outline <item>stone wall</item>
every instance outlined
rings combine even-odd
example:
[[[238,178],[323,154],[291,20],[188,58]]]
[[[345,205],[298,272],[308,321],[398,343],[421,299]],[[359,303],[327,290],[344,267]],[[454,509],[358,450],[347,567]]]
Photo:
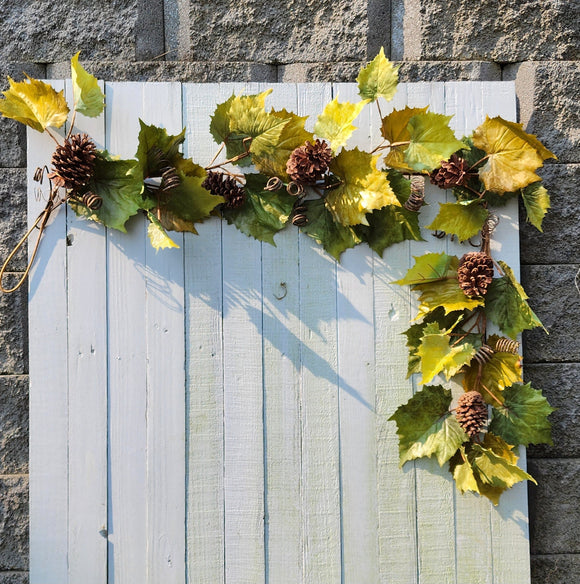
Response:
[[[85,67],[97,76],[108,80],[259,81],[354,81],[360,65],[384,46],[387,56],[401,63],[402,80],[516,80],[520,121],[559,156],[541,172],[554,201],[541,238],[530,225],[521,224],[522,277],[532,305],[551,334],[535,331],[525,336],[526,378],[544,391],[558,411],[553,414],[555,446],[529,448],[529,467],[540,486],[530,486],[532,572],[534,584],[567,584],[580,581],[580,509],[577,498],[580,481],[580,443],[576,433],[580,402],[576,388],[580,372],[580,344],[575,336],[580,327],[580,294],[574,282],[580,267],[580,229],[576,205],[580,160],[580,133],[579,0],[367,0],[262,0],[98,0],[84,0],[19,2],[0,0],[0,83],[4,89],[7,75],[20,79],[22,70],[35,77],[56,78],[69,76],[68,59],[80,48]],[[28,581],[27,506],[27,312],[25,292],[0,297],[0,584],[22,584]],[[0,255],[3,259],[25,229],[25,132],[18,124],[0,118]],[[21,254],[12,265],[14,270],[24,270],[26,260]]]

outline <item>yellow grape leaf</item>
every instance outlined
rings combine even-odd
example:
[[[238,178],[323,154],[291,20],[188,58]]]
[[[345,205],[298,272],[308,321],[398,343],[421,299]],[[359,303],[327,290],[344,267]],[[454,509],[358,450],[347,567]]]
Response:
[[[427,112],[428,107],[420,108],[415,108],[405,107],[405,110],[394,110],[382,120],[381,135],[391,144],[403,142],[410,142],[410,134],[407,126],[411,118],[416,115]],[[405,151],[409,144],[399,146],[391,148],[385,158],[384,162],[386,166],[408,172],[413,170],[405,161]]]
[[[444,308],[445,314],[466,309],[471,310],[484,304],[483,298],[474,297],[472,298],[466,296],[459,286],[456,273],[454,277],[450,277],[444,280],[434,281],[424,284],[416,285],[414,289],[420,292],[419,300],[420,304],[418,311],[418,319],[440,306]]]
[[[71,70],[74,100],[74,109],[78,112],[89,117],[96,117],[100,115],[104,108],[104,101],[105,97],[101,90],[95,77],[87,72],[78,62],[80,51],[71,59]]]
[[[5,99],[0,101],[0,113],[5,117],[14,119],[42,133],[48,127],[61,127],[67,119],[69,111],[63,91],[57,92],[49,85],[43,82],[27,76],[28,81],[16,82],[8,77],[10,86],[8,90],[3,92]]]
[[[179,246],[169,237],[161,224],[155,216],[149,211],[148,216],[150,222],[148,228],[148,234],[151,244],[156,250],[168,248],[179,248]]]
[[[521,357],[515,354],[502,352],[495,352],[489,361],[485,363],[481,369],[481,376],[479,375],[480,369],[479,364],[474,361],[466,370],[463,380],[464,389],[467,391],[475,390],[480,392],[484,398],[486,402],[496,407],[504,401],[502,394],[505,388],[522,381],[522,374]]]
[[[360,72],[357,79],[361,99],[368,99],[373,101],[382,96],[385,100],[390,101],[394,96],[396,92],[398,81],[398,67],[395,67],[385,56],[383,47],[381,47],[379,54],[364,68]]]
[[[441,331],[437,323],[431,323],[425,327],[421,344],[417,350],[417,354],[421,360],[421,371],[422,375],[421,384],[429,384],[437,374],[443,373],[448,381],[453,376],[466,364],[471,360],[476,350],[470,343],[465,343],[455,346],[451,346],[452,339],[445,330]]]
[[[403,278],[393,282],[399,285],[411,285],[424,284],[429,282],[442,280],[451,277],[456,277],[458,265],[458,258],[442,253],[428,253],[421,256],[414,256],[415,264],[411,267]]]
[[[473,144],[478,148],[484,151],[488,157],[485,163],[479,170],[479,175],[487,190],[494,191],[500,193],[516,191],[542,179],[534,172],[542,166],[545,159],[557,157],[542,145],[534,135],[528,134],[523,130],[522,124],[507,121],[499,117],[492,118],[486,117],[486,121],[473,132]]]
[[[331,102],[327,104],[322,113],[318,118],[314,128],[315,135],[328,141],[334,153],[341,147],[345,145],[348,139],[356,128],[352,123],[358,116],[363,108],[370,100],[363,100],[355,104],[349,102],[339,103],[338,98],[334,98]]]
[[[286,167],[287,162],[293,150],[301,146],[307,141],[314,142],[313,134],[304,129],[304,125],[307,117],[301,117],[284,109],[280,111],[272,111],[271,115],[287,121],[280,134],[275,150],[272,151],[268,150],[265,157],[258,153],[254,153],[253,161],[257,169],[262,173],[268,176],[278,176],[284,180],[288,179]]]
[[[376,164],[379,156],[374,156],[356,148],[352,150],[343,150],[330,162],[330,171],[341,179],[341,185],[329,191],[325,199],[325,203],[337,222],[345,226],[361,224],[368,225],[365,214],[375,209],[379,209],[387,205],[401,206],[388,181],[386,173],[378,170]]]

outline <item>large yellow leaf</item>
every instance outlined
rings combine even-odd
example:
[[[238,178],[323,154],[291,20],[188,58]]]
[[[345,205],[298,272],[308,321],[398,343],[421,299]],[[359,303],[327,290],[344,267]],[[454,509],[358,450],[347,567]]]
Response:
[[[486,162],[479,170],[480,177],[484,184],[486,189],[500,193],[516,191],[542,179],[534,172],[543,165],[544,160],[551,157],[556,158],[554,154],[544,147],[535,136],[524,132],[522,124],[507,121],[499,117],[492,118],[486,117],[486,121],[475,130],[473,136],[473,144],[488,155]]]
[[[459,286],[456,275],[455,277],[449,277],[445,280],[433,281],[423,284],[415,285],[414,289],[420,292],[419,300],[420,304],[418,311],[418,319],[440,306],[444,308],[445,314],[466,309],[471,310],[484,304],[483,298],[471,298],[465,295]]]
[[[89,117],[96,117],[100,115],[104,108],[104,96],[95,77],[87,72],[78,62],[80,51],[71,59],[71,70],[74,100],[74,109],[78,112]]]
[[[372,210],[381,208],[386,205],[401,206],[389,183],[386,174],[375,167],[379,156],[374,156],[356,148],[352,150],[343,150],[331,161],[330,171],[342,180],[338,188],[330,190],[325,200],[326,205],[333,215],[336,221],[343,225],[355,225],[360,224],[369,225],[365,215]]]
[[[364,68],[360,72],[357,78],[359,89],[359,94],[362,99],[376,100],[379,96],[388,101],[392,99],[396,92],[398,81],[398,67],[395,67],[385,56],[383,47],[381,47],[379,54]]]
[[[27,76],[28,81],[16,82],[9,77],[10,88],[4,92],[5,99],[0,101],[0,113],[4,116],[18,121],[29,126],[42,133],[47,127],[61,127],[65,122],[68,116],[69,110],[65,100],[63,91],[57,92],[49,85],[43,82]]]
[[[352,105],[351,102],[339,103],[337,97],[328,104],[318,118],[314,128],[315,135],[328,141],[332,150],[335,152],[341,147],[345,145],[348,139],[356,128],[352,123],[360,113],[369,100],[364,100]]]
[[[405,110],[395,110],[385,117],[382,124],[381,131],[382,136],[391,144],[403,142],[410,142],[411,137],[408,128],[408,124],[410,119],[417,114],[426,113],[428,107],[420,108],[415,108],[405,107]],[[386,166],[409,172],[413,170],[404,160],[405,151],[409,144],[391,148],[385,158],[384,162]]]

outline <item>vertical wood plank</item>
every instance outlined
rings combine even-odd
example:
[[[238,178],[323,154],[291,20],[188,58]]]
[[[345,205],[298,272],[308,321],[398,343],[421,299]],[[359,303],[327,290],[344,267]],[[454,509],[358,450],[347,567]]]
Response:
[[[300,300],[300,337],[302,345],[301,366],[302,410],[302,499],[304,534],[304,574],[302,582],[310,584],[325,584],[341,582],[341,532],[339,436],[337,357],[336,262],[311,238],[301,233],[299,238]],[[332,98],[330,84],[298,84],[298,115],[309,116],[305,127],[312,132],[316,118]]]
[[[420,584],[455,584],[456,576],[455,520],[454,515],[454,485],[446,464],[441,469],[435,459],[421,459],[416,462],[417,483],[418,569]],[[429,106],[429,112],[444,113],[444,86],[440,83],[418,83],[408,85],[408,106],[415,107]],[[426,181],[425,188],[425,197],[429,205],[421,209],[421,225],[427,225],[434,219],[438,209],[437,200],[444,200],[440,190]],[[423,236],[426,242],[411,242],[411,252],[415,257],[430,252],[446,252],[446,242],[433,237],[429,231],[423,229]],[[416,310],[416,294],[412,294],[413,314]],[[415,375],[414,384],[418,381]],[[416,391],[422,388],[416,386]]]
[[[225,584],[256,584],[265,580],[264,540],[263,389],[262,310],[262,288],[261,243],[232,228],[222,230],[223,259],[223,339],[224,361],[224,419],[225,553]],[[261,84],[246,84],[245,94],[253,94],[266,89]]]
[[[187,584],[202,582],[223,582],[225,569],[224,546],[224,414],[223,390],[222,261],[221,222],[215,218],[196,226],[199,236],[185,233],[186,344],[187,406]],[[229,84],[214,85],[188,84],[183,87],[184,123],[187,127],[185,153],[202,166],[209,164],[218,147],[210,134],[208,122],[216,107],[232,94],[233,86]]]
[[[111,229],[108,233],[108,271],[109,391],[109,540],[108,564],[110,581],[119,584],[146,582],[146,552],[147,548],[146,501],[147,472],[146,449],[147,436],[146,427],[146,323],[145,319],[146,287],[143,271],[146,263],[145,251],[148,244],[145,223],[141,216],[130,219],[126,234]],[[138,118],[143,116],[143,85],[136,83],[106,83],[106,102],[112,106],[106,109],[107,148],[111,152],[122,157],[132,158],[135,154],[139,129]]]
[[[146,272],[147,403],[147,583],[184,584],[185,580],[185,377],[183,255],[183,234],[170,232],[170,237],[181,247],[157,251],[147,241],[145,248]],[[169,134],[178,135],[182,128],[181,101],[181,83],[156,83],[146,85],[143,96],[143,117],[145,123],[164,127]]]
[[[529,526],[527,496],[527,482],[520,482],[503,494],[492,516],[492,550],[494,583],[501,584],[528,583],[531,577],[529,551]],[[505,206],[495,211],[501,220],[492,237],[492,253],[495,259],[500,259],[506,262],[514,271],[516,278],[520,279],[518,207],[517,200],[512,200]],[[491,117],[499,115],[508,120],[513,121],[517,119],[514,82],[509,82],[485,83],[483,90],[483,111]],[[526,469],[526,452],[524,447],[519,447],[519,465]]]
[[[83,582],[87,584],[103,584],[107,582],[107,375],[107,316],[106,241],[105,228],[100,224],[77,217],[71,209],[67,209],[68,335],[69,357],[69,469],[68,473],[69,493],[69,582]],[[105,147],[105,117],[90,118],[77,114],[74,132],[86,133],[93,138],[98,148]],[[72,109],[72,84],[67,80],[66,87],[67,100]]]
[[[298,229],[291,225],[275,236],[276,247],[262,243],[262,259],[264,382],[264,453],[266,494],[265,505],[265,532],[266,582],[284,584],[295,584],[302,581],[302,561],[303,553],[301,507],[301,475],[300,336],[299,306],[300,296]],[[266,102],[267,109],[297,111],[297,89],[295,84],[277,84]]]
[[[30,426],[30,579],[33,584],[64,584],[68,582],[67,550],[68,544],[68,386],[66,263],[66,212],[64,207],[53,215],[44,233],[39,254],[29,276],[29,326],[31,332],[29,342],[30,390],[29,398]],[[47,202],[50,188],[46,176],[41,187],[32,179],[36,169],[49,164],[56,144],[46,135],[27,128],[27,145],[28,220],[30,226],[42,211]],[[55,81],[51,83],[58,92],[64,89],[64,81]],[[29,248],[30,254],[37,234],[33,233]]]
[[[457,581],[481,584],[492,582],[492,561],[489,551],[491,547],[491,504],[488,499],[467,493],[463,495],[455,488],[456,534]],[[484,120],[481,82],[450,82],[445,84],[445,114],[454,116],[450,122],[450,126],[454,131],[457,139],[469,134]],[[467,241],[462,244],[447,237],[447,249],[449,254],[459,257],[473,249]],[[452,389],[455,399],[464,392],[462,385],[454,383]],[[452,203],[457,201],[449,189],[446,193],[446,202]]]
[[[383,257],[375,255],[374,262],[375,363],[376,369],[376,426],[378,541],[379,556],[378,561],[380,582],[403,582],[412,584],[417,582],[417,531],[414,463],[406,464],[404,469],[399,469],[399,440],[396,430],[396,424],[388,419],[400,405],[405,403],[414,395],[411,381],[406,379],[408,358],[408,352],[401,334],[408,328],[411,318],[409,289],[391,283],[404,276],[409,267],[410,242],[403,242],[385,250]],[[407,101],[407,84],[400,84],[393,100],[387,104],[381,104],[382,115],[386,116],[394,109],[404,109]],[[373,131],[380,123],[378,112],[370,110],[376,121],[373,125]]]
[[[338,363],[342,506],[343,581],[347,584],[361,582],[372,584],[379,581],[378,564],[376,489],[375,382],[375,364],[373,282],[373,252],[364,244],[344,252],[337,270]],[[371,127],[370,108],[366,107],[354,123],[358,128],[349,141],[348,148],[364,148],[370,143]],[[335,84],[333,88],[340,101],[359,101],[357,86],[352,84]]]

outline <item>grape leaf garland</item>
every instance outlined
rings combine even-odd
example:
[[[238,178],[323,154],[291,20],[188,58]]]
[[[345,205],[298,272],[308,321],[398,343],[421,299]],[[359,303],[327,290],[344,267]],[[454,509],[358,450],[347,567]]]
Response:
[[[520,195],[529,221],[540,231],[551,199],[536,172],[553,154],[519,124],[498,117],[488,118],[470,135],[459,140],[449,126],[450,117],[423,107],[405,107],[382,115],[381,104],[392,100],[397,91],[398,72],[382,50],[357,76],[360,101],[352,103],[332,99],[313,121],[287,110],[268,109],[269,90],[253,95],[234,95],[217,105],[208,127],[217,145],[213,160],[195,161],[181,153],[186,129],[176,135],[141,120],[135,159],[123,160],[96,148],[90,137],[74,133],[76,113],[96,118],[105,108],[104,96],[97,80],[80,65],[78,52],[71,60],[72,114],[63,94],[44,82],[28,77],[19,83],[11,79],[0,103],[0,114],[49,135],[58,146],[49,168],[50,194],[46,207],[15,250],[19,248],[37,225],[43,231],[51,214],[66,202],[78,215],[124,232],[130,218],[140,213],[147,218],[149,240],[157,251],[177,247],[170,232],[197,232],[195,225],[217,215],[250,237],[275,246],[275,235],[292,224],[317,241],[337,261],[346,250],[366,242],[380,256],[390,247],[406,240],[423,241],[420,219],[424,195],[411,187],[411,178],[419,177],[450,191],[451,198],[440,205],[428,228],[463,242],[481,241],[481,251],[458,257],[439,252],[415,256],[413,266],[395,284],[409,286],[418,295],[417,314],[405,334],[409,351],[408,376],[420,375],[419,384],[426,384],[391,415],[399,436],[400,465],[421,457],[435,457],[440,465],[447,464],[460,492],[476,492],[497,504],[501,493],[531,476],[517,466],[516,446],[551,442],[549,415],[554,411],[540,391],[523,382],[519,343],[514,340],[522,331],[542,326],[512,269],[504,262],[491,258],[491,241],[497,218],[492,209]],[[368,107],[375,108],[382,141],[370,152],[349,145],[359,114]],[[1,285],[13,252],[0,270],[0,290],[11,291]],[[68,124],[64,141],[54,130]],[[490,322],[501,334],[489,335]]]

